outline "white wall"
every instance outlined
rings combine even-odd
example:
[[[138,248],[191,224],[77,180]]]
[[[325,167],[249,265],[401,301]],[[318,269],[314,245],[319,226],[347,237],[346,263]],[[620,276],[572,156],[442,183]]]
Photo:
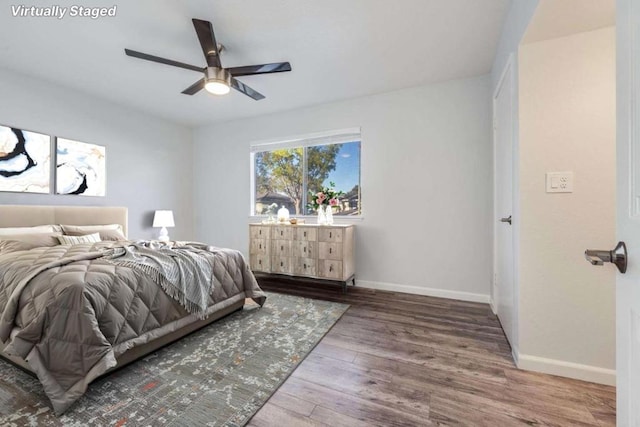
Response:
[[[456,298],[488,301],[491,273],[491,235],[488,226],[492,205],[491,198],[490,77],[484,76],[371,96],[249,119],[212,125],[194,130],[194,156],[196,233],[198,238],[219,245],[247,251],[250,202],[250,172],[249,147],[252,142],[354,127],[362,127],[362,166],[363,221],[356,221],[357,280],[362,285],[422,294],[432,294]]]
[[[609,28],[520,46],[520,53],[520,256],[520,367],[613,383],[615,374],[615,269],[610,265],[603,268],[593,267],[584,260],[583,252],[587,248],[611,249],[615,243],[615,29]],[[554,194],[545,193],[545,173],[551,171],[574,171],[574,193]],[[569,362],[576,366],[560,366]]]
[[[53,85],[5,70],[0,69],[0,91],[2,98],[0,105],[0,124],[106,146],[107,172],[107,197],[94,197],[28,194],[0,192],[0,204],[92,205],[125,206],[129,208],[129,236],[136,238],[152,238],[158,231],[151,228],[153,210],[159,209],[173,209],[177,227],[171,230],[171,236],[180,239],[193,239],[192,180],[191,164],[192,154],[191,131],[187,128],[66,88]]]

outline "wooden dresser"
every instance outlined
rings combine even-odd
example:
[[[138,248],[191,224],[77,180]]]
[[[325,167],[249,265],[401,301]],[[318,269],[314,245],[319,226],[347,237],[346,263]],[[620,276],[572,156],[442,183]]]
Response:
[[[337,282],[341,282],[345,291],[347,283],[351,281],[355,284],[354,245],[354,225],[339,225],[323,226],[302,224],[298,225],[280,224],[250,224],[250,265],[252,270],[257,273],[279,274],[311,278]]]

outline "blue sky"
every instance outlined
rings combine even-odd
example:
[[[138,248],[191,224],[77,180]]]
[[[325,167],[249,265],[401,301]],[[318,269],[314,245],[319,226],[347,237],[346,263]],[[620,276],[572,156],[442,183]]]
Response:
[[[359,184],[360,166],[360,141],[341,144],[341,147],[336,158],[336,169],[330,173],[329,177],[324,181],[323,186],[329,186],[329,182],[332,181],[336,184],[336,189],[346,192],[350,191],[354,186]]]

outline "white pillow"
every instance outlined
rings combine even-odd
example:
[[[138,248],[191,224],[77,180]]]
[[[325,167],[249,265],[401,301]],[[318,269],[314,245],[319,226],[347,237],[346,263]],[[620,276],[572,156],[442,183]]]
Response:
[[[0,228],[0,236],[7,235],[14,235],[35,234],[48,233],[61,231],[58,226],[50,225],[41,225],[43,226],[25,227],[10,227]]]
[[[58,236],[57,237],[61,245],[71,245],[87,243],[94,243],[101,242],[100,235],[96,231],[96,233],[79,236],[70,236],[66,235]]]

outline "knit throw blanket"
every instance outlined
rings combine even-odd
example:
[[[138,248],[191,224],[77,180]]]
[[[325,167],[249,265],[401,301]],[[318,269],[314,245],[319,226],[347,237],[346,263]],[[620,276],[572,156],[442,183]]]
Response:
[[[205,250],[191,246],[169,247],[171,246],[149,242],[136,242],[120,247],[111,248],[104,251],[104,259],[112,264],[130,268],[141,271],[151,276],[169,296],[177,301],[190,313],[201,319],[206,318],[205,313],[213,284],[213,268],[209,259],[204,254]]]

